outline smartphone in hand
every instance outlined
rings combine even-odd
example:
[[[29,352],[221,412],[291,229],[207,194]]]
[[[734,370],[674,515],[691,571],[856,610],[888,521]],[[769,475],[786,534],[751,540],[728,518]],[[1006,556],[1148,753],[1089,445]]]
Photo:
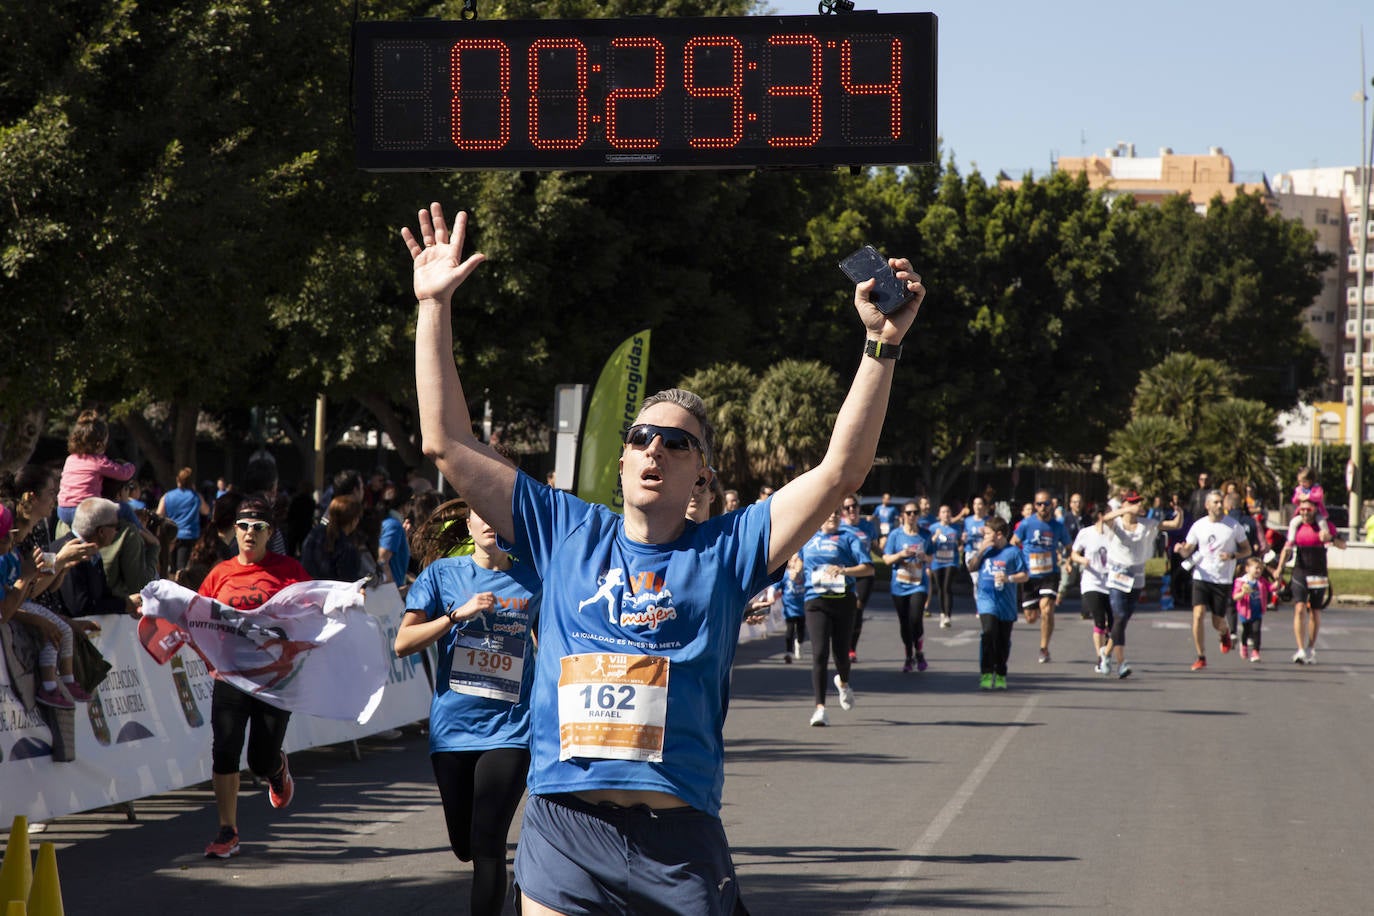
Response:
[[[908,290],[906,282],[897,278],[887,259],[871,245],[867,245],[844,258],[839,264],[840,268],[850,280],[857,284],[873,278],[877,281],[870,295],[875,306],[885,314],[892,314],[914,298],[914,294]]]

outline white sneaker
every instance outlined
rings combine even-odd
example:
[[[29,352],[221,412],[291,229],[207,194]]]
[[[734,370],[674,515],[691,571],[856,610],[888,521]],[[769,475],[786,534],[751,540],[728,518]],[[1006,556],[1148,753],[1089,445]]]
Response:
[[[941,618],[940,624],[940,628],[952,628],[952,619],[946,616]]]
[[[1309,665],[1316,665],[1316,655],[1314,647],[1307,647],[1305,655],[1305,663]]]
[[[817,707],[810,718],[810,726],[815,727],[823,727],[829,725],[828,715],[824,707]]]
[[[1116,676],[1120,679],[1127,678],[1130,674],[1132,669],[1127,661],[1123,660],[1121,663]]]
[[[1099,658],[1099,663],[1094,667],[1094,671],[1100,675],[1108,677],[1111,673],[1111,662],[1108,657],[1103,656]]]
[[[1293,663],[1300,664],[1305,664],[1307,660],[1306,652],[1302,649],[1298,649],[1292,657]]]
[[[851,710],[854,704],[854,694],[852,688],[848,685],[842,682],[838,674],[834,676],[833,681],[839,693],[840,704],[843,710]]]
[[[793,654],[797,661],[801,661],[802,657],[802,644],[800,640],[796,640],[794,643],[794,649]]]

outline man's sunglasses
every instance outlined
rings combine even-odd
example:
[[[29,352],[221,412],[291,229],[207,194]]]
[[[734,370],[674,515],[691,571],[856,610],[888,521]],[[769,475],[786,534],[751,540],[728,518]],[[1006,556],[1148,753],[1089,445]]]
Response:
[[[625,444],[639,448],[648,446],[656,436],[661,438],[665,449],[671,451],[689,451],[694,449],[704,455],[704,450],[699,439],[685,430],[651,424],[637,424],[628,428],[625,435]]]
[[[235,526],[239,531],[248,532],[250,531],[259,533],[265,531],[270,527],[269,523],[261,521],[254,521],[250,522],[244,521],[238,521]]]

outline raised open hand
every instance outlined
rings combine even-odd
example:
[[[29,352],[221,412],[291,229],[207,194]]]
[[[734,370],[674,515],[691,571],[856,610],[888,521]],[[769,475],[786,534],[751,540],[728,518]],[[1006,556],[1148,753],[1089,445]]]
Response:
[[[433,202],[428,209],[419,211],[418,217],[420,236],[419,241],[407,226],[400,231],[414,262],[414,291],[418,301],[434,300],[449,305],[455,291],[486,257],[476,252],[464,259],[463,250],[468,215],[460,210],[451,233],[448,227],[441,204]]]

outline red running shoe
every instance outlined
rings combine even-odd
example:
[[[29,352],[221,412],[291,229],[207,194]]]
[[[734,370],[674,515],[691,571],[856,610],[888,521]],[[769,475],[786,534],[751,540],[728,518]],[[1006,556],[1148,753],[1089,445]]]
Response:
[[[289,770],[287,756],[284,751],[280,751],[282,766],[277,774],[269,778],[269,800],[272,807],[279,809],[289,805],[294,795],[294,781]]]
[[[239,837],[237,830],[233,827],[227,826],[221,826],[217,838],[205,847],[205,857],[215,857],[227,859],[240,852]]]
[[[1222,654],[1226,654],[1230,652],[1232,647],[1232,641],[1229,632],[1224,631],[1220,633],[1220,650]]]
[[[1198,658],[1191,666],[1191,671],[1198,671],[1204,669],[1206,666],[1206,662],[1205,658]]]

